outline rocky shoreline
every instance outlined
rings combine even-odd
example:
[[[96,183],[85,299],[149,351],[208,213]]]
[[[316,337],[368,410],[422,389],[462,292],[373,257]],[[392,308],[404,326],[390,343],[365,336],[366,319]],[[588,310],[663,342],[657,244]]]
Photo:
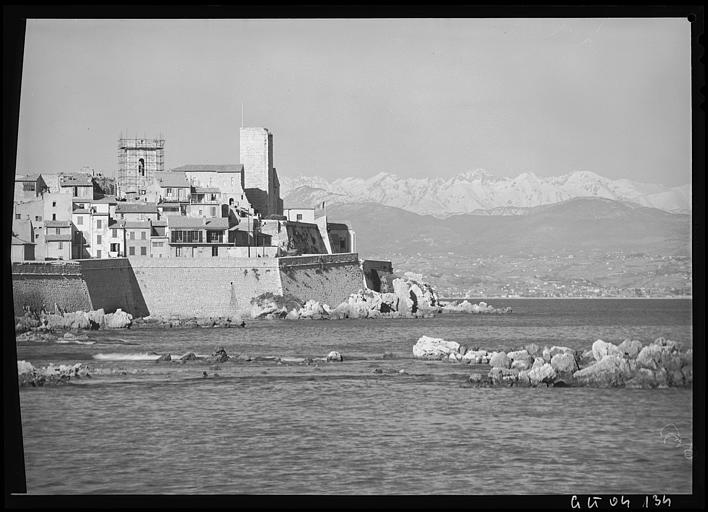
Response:
[[[692,349],[683,350],[681,343],[660,338],[645,346],[640,341],[627,339],[617,345],[597,339],[589,350],[577,351],[568,347],[558,346],[539,348],[535,343],[510,352],[469,349],[454,341],[422,336],[413,347],[413,356],[420,359],[442,360],[464,364],[489,365],[492,369],[473,372],[469,379],[470,384],[479,386],[528,387],[614,387],[647,388],[691,387],[693,378],[692,365]]]
[[[496,308],[484,302],[473,304],[465,300],[461,304],[441,303],[435,290],[419,276],[408,274],[404,277],[392,280],[393,292],[382,293],[370,290],[361,290],[350,295],[347,300],[335,307],[313,300],[304,301],[292,296],[281,296],[268,293],[252,299],[248,307],[229,316],[205,317],[182,317],[175,315],[166,316],[154,315],[137,318],[119,308],[113,313],[106,314],[103,309],[92,311],[63,312],[56,308],[54,313],[26,311],[23,316],[15,318],[15,329],[18,342],[78,342],[82,339],[56,335],[61,331],[77,332],[83,330],[115,329],[148,327],[153,328],[216,328],[245,327],[247,320],[265,319],[304,320],[332,320],[352,318],[431,318],[438,314],[460,313],[465,314],[509,314],[512,308]]]

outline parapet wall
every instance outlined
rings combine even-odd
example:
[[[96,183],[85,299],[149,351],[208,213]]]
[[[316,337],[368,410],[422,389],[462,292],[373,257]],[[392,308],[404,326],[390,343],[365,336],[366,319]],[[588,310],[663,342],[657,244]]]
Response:
[[[335,306],[365,286],[357,254],[320,255],[274,258],[161,258],[140,257],[81,260],[58,262],[30,262],[13,264],[12,270],[14,310],[16,315],[21,315],[25,304],[36,310],[44,306],[47,311],[53,311],[55,303],[66,311],[86,310],[103,308],[108,313],[120,308],[136,316],[158,315],[199,316],[228,316],[249,305],[252,298],[267,292],[279,295],[291,294],[303,300],[313,299]]]

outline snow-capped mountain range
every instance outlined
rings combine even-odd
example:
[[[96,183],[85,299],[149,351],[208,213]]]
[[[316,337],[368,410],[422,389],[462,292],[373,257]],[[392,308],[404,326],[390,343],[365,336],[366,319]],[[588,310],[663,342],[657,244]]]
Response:
[[[286,208],[312,207],[325,201],[328,205],[367,202],[373,202],[388,206],[396,207],[423,215],[427,214],[442,218],[457,214],[523,215],[527,208],[559,202],[578,197],[596,197],[629,202],[674,213],[691,213],[691,185],[674,187],[636,182],[624,179],[612,180],[588,171],[578,171],[557,177],[540,177],[532,173],[523,173],[515,177],[496,177],[482,169],[460,174],[452,178],[405,178],[389,173],[380,173],[370,178],[345,178],[332,181],[319,177],[280,177],[281,193]]]

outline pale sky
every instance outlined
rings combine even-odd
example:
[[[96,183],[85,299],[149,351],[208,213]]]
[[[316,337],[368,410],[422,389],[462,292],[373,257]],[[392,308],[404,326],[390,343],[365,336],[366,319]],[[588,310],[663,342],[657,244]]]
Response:
[[[133,20],[28,20],[24,53],[17,172],[72,172],[88,166],[112,176],[118,166],[116,146],[119,135],[166,137],[166,168],[192,163],[238,163],[242,102],[247,126],[266,126],[274,135],[274,162],[280,176],[368,177],[384,171],[407,177],[450,176],[482,167],[496,176],[515,176],[525,171],[551,177],[582,169],[610,177],[674,186],[691,183],[690,23],[685,19],[597,19]]]

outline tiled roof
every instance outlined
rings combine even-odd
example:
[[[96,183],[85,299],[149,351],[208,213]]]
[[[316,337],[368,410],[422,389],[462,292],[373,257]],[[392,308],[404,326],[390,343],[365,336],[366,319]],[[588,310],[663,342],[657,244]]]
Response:
[[[191,164],[185,165],[172,169],[173,172],[177,171],[188,172],[222,172],[226,173],[243,172],[243,164]]]
[[[124,227],[127,229],[150,229],[151,226],[149,221],[126,221]]]
[[[179,188],[189,188],[190,186],[188,181],[184,172],[174,171],[170,172],[168,171],[166,172],[158,172],[154,173],[154,177],[155,177],[162,187]]]
[[[194,187],[195,194],[206,193],[220,193],[221,189],[213,187]]]
[[[72,214],[87,214],[91,213],[91,210],[89,209],[83,208],[79,208],[72,211]]]
[[[43,223],[45,227],[70,227],[71,225],[71,221],[67,220],[47,220]]]
[[[209,218],[181,216],[177,215],[167,215],[169,229],[187,228],[194,229],[204,228],[208,230],[223,230],[228,229],[228,218],[220,217]]]
[[[59,178],[60,182],[60,186],[88,186],[92,187],[93,185],[92,177],[88,175],[82,174],[67,174],[65,175],[60,175]]]
[[[46,243],[47,242],[60,241],[67,241],[71,242],[72,238],[71,234],[65,234],[59,235],[53,234],[55,235],[46,235],[45,238]]]
[[[157,207],[156,203],[148,202],[134,202],[128,203],[118,202],[116,208],[116,213],[157,213]]]
[[[349,229],[347,225],[342,223],[332,223],[328,222],[327,225],[327,229],[330,230],[347,230]]]
[[[167,218],[168,226],[170,229],[181,228],[203,228],[204,226],[203,217],[190,217],[179,215],[168,215]]]
[[[228,218],[222,217],[218,217],[214,218],[206,218],[206,230],[223,230],[228,229],[229,225]]]
[[[37,181],[37,179],[41,176],[38,174],[32,174],[30,175],[17,175],[15,178],[15,182],[30,182]]]

